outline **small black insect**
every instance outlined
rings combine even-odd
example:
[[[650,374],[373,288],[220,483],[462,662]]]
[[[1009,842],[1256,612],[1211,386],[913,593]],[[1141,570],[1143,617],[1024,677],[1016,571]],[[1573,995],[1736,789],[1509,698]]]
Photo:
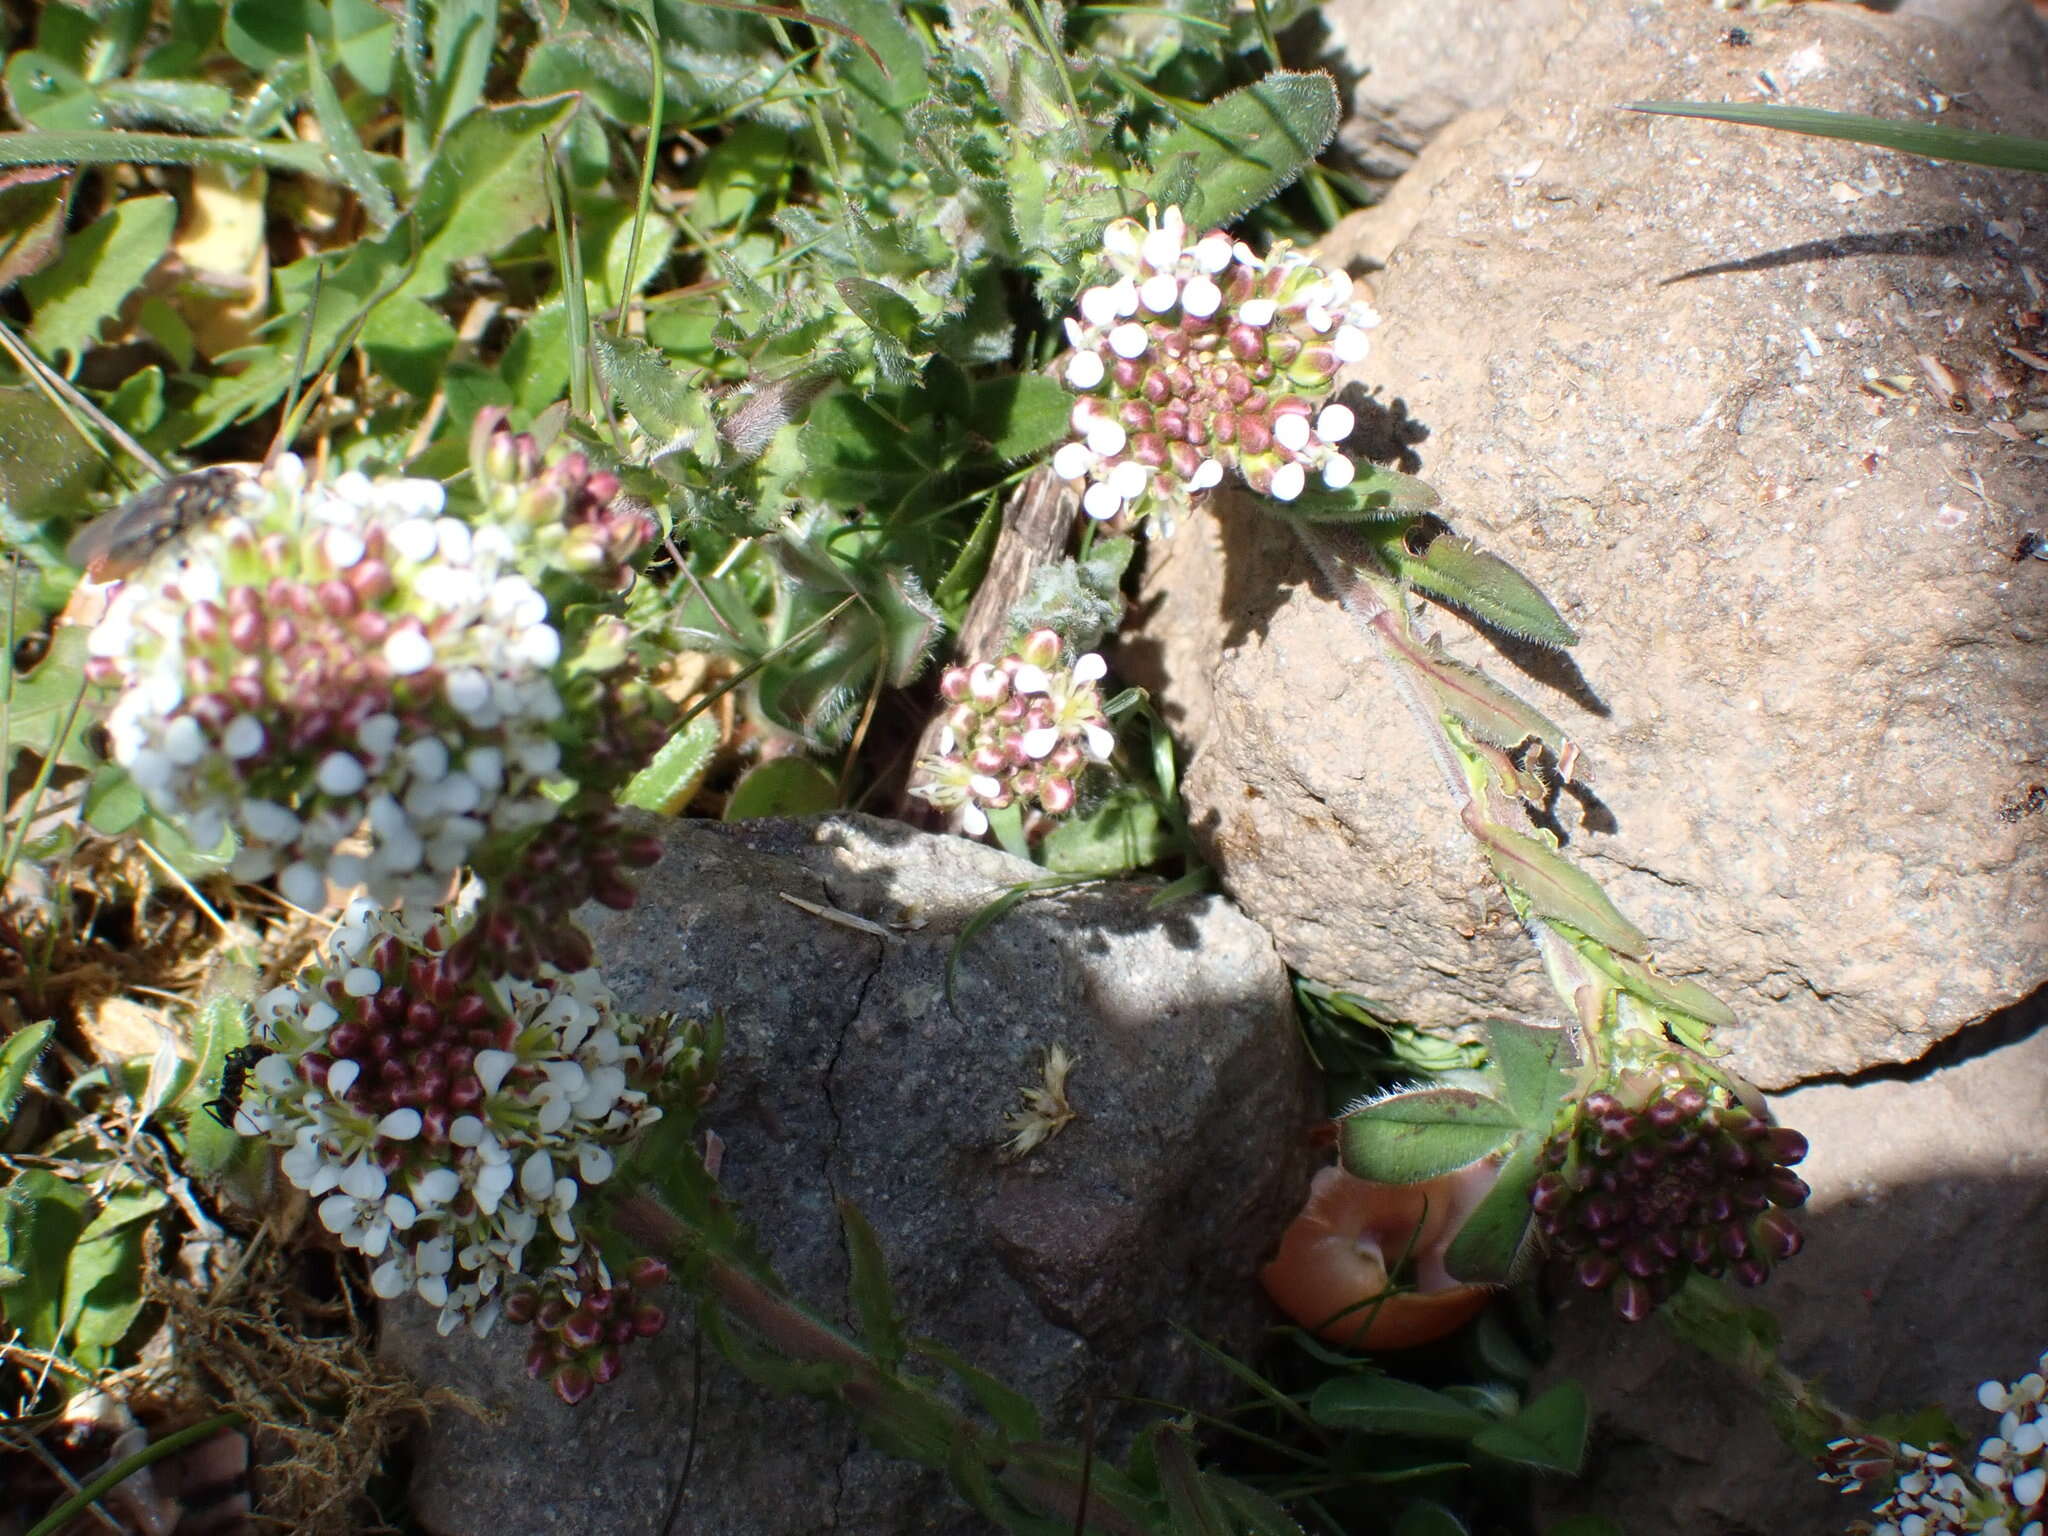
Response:
[[[248,1073],[259,1061],[274,1053],[268,1046],[251,1043],[236,1048],[228,1053],[223,1064],[220,1096],[207,1102],[203,1107],[224,1129],[236,1130],[235,1119],[240,1108]]]
[[[2048,559],[2048,538],[2036,531],[2027,531],[2017,543],[2013,560],[2024,560],[2029,558]]]
[[[135,495],[83,528],[68,544],[65,557],[72,565],[85,568],[94,581],[109,581],[125,577],[190,528],[232,512],[251,478],[241,468],[215,465],[170,478]]]
[[[1729,47],[1745,47],[1750,46],[1753,40],[1751,35],[1745,28],[1733,27],[1726,31],[1723,37],[1723,42]]]

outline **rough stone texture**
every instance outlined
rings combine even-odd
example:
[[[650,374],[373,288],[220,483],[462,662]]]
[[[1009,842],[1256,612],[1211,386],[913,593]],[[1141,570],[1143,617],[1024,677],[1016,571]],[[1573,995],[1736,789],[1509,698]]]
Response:
[[[1859,1416],[1941,1403],[1973,1447],[1995,1424],[1973,1399],[1977,1382],[2023,1374],[2048,1342],[2048,1030],[1907,1080],[1883,1078],[1802,1088],[1775,1101],[1779,1118],[1807,1133],[1814,1149],[1800,1171],[1813,1185],[1806,1249],[1755,1295],[1784,1322],[1783,1362],[1801,1375],[1820,1378],[1829,1398]],[[1868,1507],[1818,1484],[1811,1467],[1781,1443],[1743,1384],[1653,1323],[1631,1328],[1613,1319],[1603,1299],[1587,1299],[1559,1314],[1550,1374],[1580,1378],[1600,1412],[1587,1482],[1553,1492],[1556,1510],[1601,1510],[1620,1519],[1632,1536],[1835,1536]]]
[[[2014,327],[2048,261],[2039,179],[1928,163],[1828,141],[1622,113],[1605,104],[1642,98],[1755,100],[1767,72],[1790,103],[1908,115],[1930,87],[1956,94],[1944,123],[2048,134],[2048,33],[2021,0],[1948,5],[1949,20],[1817,5],[1743,16],[1755,44],[1726,46],[1727,15],[1685,1],[1589,6],[1489,132],[1453,150],[1413,228],[1376,281],[1385,321],[1353,395],[1365,427],[1444,492],[1447,520],[1534,577],[1583,636],[1569,660],[1496,643],[1437,610],[1448,648],[1522,690],[1582,743],[1588,780],[1557,806],[1570,848],[1659,946],[1663,968],[1712,985],[1742,1016],[1727,1038],[1739,1068],[1767,1087],[1920,1055],[1935,1041],[2038,988],[2048,967],[2048,822],[2027,796],[2048,774],[2048,565],[2013,553],[2048,510],[2048,458],[2003,416],[2048,384],[2001,349],[2043,339]],[[1227,506],[1151,548],[1141,632],[1119,665],[1159,689],[1195,751],[1186,790],[1212,863],[1292,965],[1428,1025],[1558,1009],[1487,868],[1454,822],[1419,737],[1360,633],[1311,583],[1311,569],[1279,525]],[[1919,356],[1942,361],[1963,383],[1961,409],[1933,395]],[[1865,391],[1870,376],[1903,378],[1899,399]]]
[[[1348,88],[1348,110],[1338,133],[1338,146],[1369,179],[1388,179],[1405,175],[1420,150],[1462,113],[1503,103],[1531,63],[1543,55],[1545,36],[1573,13],[1568,0],[1380,0],[1328,0],[1314,9],[1328,43],[1324,61]]]
[[[720,1090],[705,1119],[724,1141],[721,1183],[758,1227],[783,1277],[800,1297],[841,1319],[847,1278],[835,1198],[854,1200],[877,1229],[913,1333],[939,1339],[1033,1398],[1067,1434],[1079,1434],[1089,1392],[1212,1401],[1229,1390],[1170,1324],[1248,1349],[1269,1320],[1253,1276],[1301,1197],[1314,1160],[1302,1131],[1317,1115],[1283,972],[1265,934],[1216,897],[1148,913],[1144,887],[1098,887],[1022,904],[965,946],[950,1008],[943,989],[947,953],[964,924],[1012,883],[1043,873],[992,849],[863,816],[816,821],[665,825],[666,851],[630,913],[586,912],[602,965],[627,1007],[697,1014],[724,1009],[728,1041]],[[675,1532],[695,1536],[982,1531],[939,1480],[860,1448],[843,1419],[806,1403],[768,1399],[709,1354],[691,1452],[692,1329],[675,1325],[582,1409],[567,1411],[521,1373],[518,1350],[436,1339],[418,1309],[391,1309],[386,1350],[428,1381],[465,1392],[505,1419],[488,1426],[453,1410],[437,1412],[421,1446],[414,1509],[441,1536],[661,1531],[687,1453],[694,1463]],[[1068,1093],[1079,1118],[1021,1162],[999,1160],[1005,1120],[1055,1042],[1078,1056]],[[780,900],[783,893],[888,926],[886,939],[833,922]]]

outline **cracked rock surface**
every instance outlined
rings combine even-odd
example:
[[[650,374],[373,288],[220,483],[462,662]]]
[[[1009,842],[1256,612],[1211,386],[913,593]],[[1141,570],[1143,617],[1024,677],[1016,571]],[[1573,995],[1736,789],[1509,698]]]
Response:
[[[1579,742],[1584,778],[1554,809],[1569,850],[1657,945],[1660,965],[1720,992],[1740,1021],[1721,1036],[1741,1071],[1766,1088],[1906,1060],[2048,983],[2048,818],[2035,787],[2048,777],[2048,563],[2014,554],[2048,516],[2048,374],[2015,356],[2040,338],[2048,243],[2039,177],[1937,164],[1824,140],[1614,110],[1626,100],[1762,100],[1767,76],[1785,104],[1902,116],[1982,130],[2048,134],[2048,30],[2023,0],[1914,0],[1890,14],[1837,5],[1741,13],[1746,42],[1729,43],[1729,15],[1689,0],[1646,0],[1498,22],[1546,29],[1522,81],[1476,132],[1447,131],[1381,208],[1332,233],[1325,258],[1387,254],[1373,282],[1384,319],[1351,396],[1362,430],[1440,490],[1449,527],[1521,567],[1581,635],[1569,658],[1492,639],[1438,606],[1427,613],[1449,650],[1518,690]],[[1362,631],[1333,604],[1280,524],[1228,504],[1148,546],[1143,629],[1119,648],[1121,674],[1153,687],[1193,750],[1185,793],[1208,859],[1297,970],[1377,999],[1390,1014],[1446,1030],[1492,1014],[1557,1018],[1560,1009],[1486,862],[1458,825],[1417,730]]]
[[[1253,1280],[1317,1162],[1303,1133],[1320,1112],[1293,1022],[1287,978],[1265,933],[1215,896],[1149,913],[1150,887],[1102,886],[1024,902],[963,947],[950,1006],[944,967],[961,927],[1006,887],[1043,872],[982,846],[851,814],[810,821],[649,823],[667,843],[630,913],[584,912],[606,975],[629,1009],[726,1014],[727,1045],[718,1093],[704,1120],[724,1140],[721,1183],[756,1226],[790,1289],[835,1322],[846,1322],[846,1265],[835,1201],[854,1201],[877,1229],[911,1334],[935,1338],[1035,1400],[1058,1433],[1078,1438],[1091,1392],[1112,1441],[1131,1424],[1108,1401],[1125,1392],[1196,1404],[1227,1399],[1230,1387],[1170,1325],[1244,1353],[1271,1319]],[[387,1307],[384,1352],[427,1382],[469,1394],[499,1421],[439,1409],[419,1444],[414,1507],[436,1536],[659,1532],[690,1460],[674,1532],[698,1536],[982,1531],[939,1479],[861,1448],[843,1418],[806,1402],[771,1399],[704,1349],[700,1379],[687,1317],[630,1357],[625,1375],[573,1412],[523,1375],[518,1351],[435,1337],[427,1308]],[[1005,1121],[1055,1043],[1079,1059],[1067,1084],[1076,1119],[1027,1157],[1004,1161]],[[818,916],[781,899],[784,894],[883,926],[886,938]]]

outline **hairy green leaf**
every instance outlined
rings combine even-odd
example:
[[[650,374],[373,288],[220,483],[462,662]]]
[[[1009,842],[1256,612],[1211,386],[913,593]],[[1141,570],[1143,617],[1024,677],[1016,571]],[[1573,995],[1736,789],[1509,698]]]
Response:
[[[1392,1093],[1348,1111],[1337,1122],[1342,1165],[1354,1175],[1381,1183],[1414,1184],[1472,1165],[1508,1144],[1528,1128],[1521,1115],[1497,1098],[1465,1088],[1435,1086]]]
[[[1275,72],[1190,114],[1151,151],[1155,177],[1147,195],[1159,204],[1180,203],[1191,229],[1200,230],[1229,223],[1289,185],[1333,137],[1341,111],[1334,82],[1326,74]]]
[[[1500,880],[1527,900],[1535,916],[1564,923],[1613,950],[1638,959],[1649,955],[1649,939],[1622,916],[1595,880],[1567,860],[1554,846],[1485,819],[1468,811],[1465,824],[1482,847]]]
[[[356,197],[373,229],[380,234],[390,229],[399,215],[395,201],[378,174],[377,164],[366,152],[323,64],[314,37],[306,37],[309,94],[319,127],[340,177]]]
[[[1724,1001],[1703,986],[1686,979],[1661,975],[1650,962],[1615,953],[1587,950],[1587,958],[1617,982],[1627,992],[1661,1011],[1682,1016],[1705,1025],[1709,1031],[1732,1027],[1737,1021],[1735,1013]]]
[[[259,166],[346,185],[347,178],[323,145],[306,142],[96,130],[69,130],[58,132],[33,131],[0,133],[0,167],[37,165],[148,164]],[[385,157],[372,156],[372,163],[380,166]]]
[[[91,768],[100,760],[86,743],[86,728],[92,723],[86,712],[77,706],[85,690],[84,667],[88,629],[70,624],[57,630],[46,655],[32,673],[14,679],[8,703],[8,762],[0,765],[0,778],[12,769],[12,759],[25,748],[45,757],[54,755],[62,765]]]
[[[26,1085],[28,1077],[39,1059],[54,1029],[53,1022],[45,1021],[20,1028],[0,1044],[0,1123],[4,1123],[12,1116]]]
[[[410,297],[433,298],[446,288],[448,267],[457,262],[493,254],[545,222],[550,208],[542,174],[546,136],[557,132],[576,108],[576,97],[566,96],[483,107],[469,113],[449,131],[426,170],[411,215],[422,243],[417,268],[399,291]]]
[[[621,804],[663,814],[679,815],[701,786],[720,742],[720,729],[709,711],[693,716],[683,728],[669,735],[650,761],[628,783],[618,797]]]
[[[1504,1161],[1495,1182],[1459,1230],[1445,1254],[1446,1271],[1461,1281],[1505,1285],[1517,1277],[1529,1258],[1533,1216],[1529,1201],[1543,1138],[1527,1135]]]
[[[1409,520],[1438,506],[1438,493],[1422,480],[1377,465],[1361,464],[1352,483],[1337,491],[1313,484],[1291,502],[1264,502],[1266,511],[1297,522],[1379,522]]]
[[[2048,174],[2048,140],[1910,122],[1867,115],[1788,106],[1670,102],[1639,102],[1623,104],[1631,111],[1714,120],[1848,141],[1896,150],[1924,158]]]
[[[1042,1419],[1036,1407],[1029,1398],[1009,1387],[997,1378],[971,1365],[953,1349],[936,1340],[921,1338],[911,1341],[914,1352],[938,1364],[955,1377],[1009,1440],[1021,1442],[1036,1440],[1044,1433]]]
[[[1476,740],[1510,751],[1532,740],[1540,741],[1560,758],[1568,745],[1564,732],[1539,711],[1476,668],[1448,656],[1439,637],[1433,637],[1422,647],[1403,640],[1393,641],[1396,653],[1417,673],[1446,711]]]
[[[1392,574],[1410,586],[1458,606],[1490,626],[1516,637],[1559,648],[1576,644],[1577,636],[1538,588],[1511,565],[1460,536],[1444,534],[1432,539],[1418,557],[1399,539],[1380,540],[1377,545]]]
[[[1039,454],[1060,440],[1067,433],[1073,396],[1056,381],[1036,373],[1006,375],[974,381],[969,428],[988,441],[994,454],[1007,463]]]
[[[0,292],[47,265],[61,250],[64,227],[64,212],[70,179],[62,166],[36,166],[0,172]]]
[[[884,1371],[894,1373],[907,1350],[901,1317],[896,1304],[886,1259],[871,1224],[853,1202],[842,1198],[838,1203],[850,1268],[849,1295],[861,1340]]]

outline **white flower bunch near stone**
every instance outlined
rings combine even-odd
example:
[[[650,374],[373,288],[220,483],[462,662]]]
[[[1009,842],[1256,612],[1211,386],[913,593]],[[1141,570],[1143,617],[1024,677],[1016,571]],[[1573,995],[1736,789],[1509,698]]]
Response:
[[[1832,1442],[1824,1458],[1823,1480],[1854,1490],[1891,1480],[1891,1492],[1872,1512],[1879,1518],[1871,1536],[2044,1536],[2048,1526],[2048,1416],[2048,1354],[2041,1355],[2034,1370],[2009,1384],[1989,1379],[1979,1386],[1976,1397],[1984,1409],[1999,1416],[1996,1433],[1983,1439],[1972,1458],[1945,1446],[1922,1448],[1873,1436],[1858,1436]]]
[[[515,533],[443,516],[443,487],[431,480],[345,473],[329,483],[309,482],[302,462],[289,454],[249,480],[231,512],[168,546],[121,586],[89,641],[90,676],[119,690],[107,722],[113,754],[159,813],[176,820],[202,849],[236,834],[235,875],[250,881],[276,875],[284,896],[309,910],[327,905],[329,887],[364,886],[379,903],[438,900],[479,843],[494,833],[519,833],[555,815],[540,785],[558,773],[561,752],[549,731],[563,709],[552,675],[563,651],[544,596],[519,569]]]
[[[979,837],[990,831],[989,811],[1021,806],[1027,835],[1038,835],[1078,803],[1081,776],[1090,765],[1108,762],[1116,747],[1098,686],[1108,670],[1099,653],[1065,657],[1066,645],[1054,629],[1035,630],[997,661],[951,666],[941,675],[940,692],[947,705],[937,743],[938,755],[920,763],[920,780],[910,791],[941,810],[957,814],[966,833]]]
[[[1284,502],[1299,498],[1312,476],[1336,490],[1353,480],[1357,466],[1338,449],[1356,426],[1351,410],[1329,399],[1338,369],[1367,355],[1369,331],[1380,319],[1345,273],[1323,269],[1284,243],[1263,257],[1217,230],[1191,241],[1180,209],[1148,210],[1147,223],[1118,219],[1103,231],[1103,255],[1116,277],[1083,291],[1065,329],[1072,347],[1061,366],[1061,378],[1079,395],[1070,418],[1074,437],[1055,452],[1052,466],[1061,479],[1083,483],[1082,507],[1094,519],[1182,510],[1233,471],[1259,493]]]
[[[585,1249],[580,1214],[588,1193],[611,1177],[620,1154],[662,1114],[648,1095],[668,1061],[661,1044],[637,1018],[621,1012],[595,970],[566,974],[544,965],[532,980],[481,978],[446,949],[410,934],[397,915],[361,897],[350,903],[320,962],[258,1000],[256,1018],[271,1053],[257,1063],[236,1127],[281,1146],[283,1175],[313,1199],[319,1220],[342,1244],[372,1260],[371,1288],[386,1299],[412,1293],[439,1310],[444,1335],[465,1323],[482,1336],[496,1323],[508,1281],[572,1275]]]

